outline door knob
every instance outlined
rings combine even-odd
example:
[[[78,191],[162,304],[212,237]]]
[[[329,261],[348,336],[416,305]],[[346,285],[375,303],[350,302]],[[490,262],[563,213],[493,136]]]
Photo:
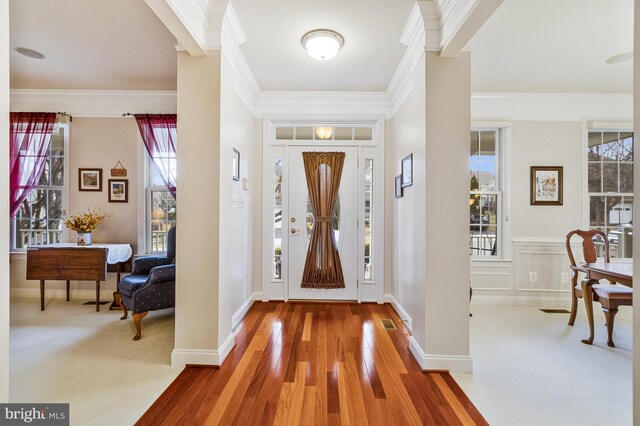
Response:
[[[296,234],[300,232],[300,230],[296,228],[291,228],[290,232],[292,233],[290,234]]]

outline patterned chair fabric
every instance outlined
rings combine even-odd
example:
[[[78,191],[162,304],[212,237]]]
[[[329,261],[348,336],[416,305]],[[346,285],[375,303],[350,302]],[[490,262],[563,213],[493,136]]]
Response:
[[[134,323],[138,314],[145,314],[149,311],[171,308],[175,306],[175,245],[176,227],[169,230],[167,238],[167,257],[151,256],[135,259],[133,263],[132,273],[121,279],[118,285],[118,289],[123,307],[124,315],[121,319],[126,319],[128,309],[134,314]],[[137,337],[139,338],[140,330],[138,329]],[[139,323],[135,323],[137,329]]]

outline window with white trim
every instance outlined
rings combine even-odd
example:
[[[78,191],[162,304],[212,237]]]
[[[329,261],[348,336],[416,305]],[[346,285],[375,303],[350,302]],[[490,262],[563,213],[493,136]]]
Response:
[[[629,131],[600,131],[592,130],[588,132],[587,163],[587,180],[589,204],[589,227],[604,232],[608,237],[610,244],[610,257],[615,258],[632,258],[633,210],[633,133]],[[595,242],[601,248],[603,243]]]
[[[501,175],[500,146],[500,133],[498,129],[471,130],[469,163],[470,175],[470,196],[469,200],[470,216],[470,227],[469,250],[470,255],[476,257],[497,257],[500,252],[499,242],[502,231],[501,217],[502,183]]]
[[[147,211],[146,229],[147,241],[147,253],[159,253],[166,252],[167,248],[167,231],[176,225],[177,216],[176,201],[167,188],[161,176],[160,172],[151,158],[147,156],[147,171],[145,192]]]
[[[52,136],[43,173],[40,178],[37,185],[25,199],[21,205],[15,218],[11,218],[11,250],[23,250],[30,246],[35,246],[56,243],[63,241],[65,231],[64,220],[66,205],[68,175],[65,165],[65,156],[68,151],[67,124],[56,124]]]

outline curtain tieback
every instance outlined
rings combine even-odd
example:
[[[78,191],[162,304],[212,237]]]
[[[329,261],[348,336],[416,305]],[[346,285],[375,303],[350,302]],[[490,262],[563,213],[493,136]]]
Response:
[[[331,216],[314,216],[314,220],[316,223],[325,222],[331,222]]]

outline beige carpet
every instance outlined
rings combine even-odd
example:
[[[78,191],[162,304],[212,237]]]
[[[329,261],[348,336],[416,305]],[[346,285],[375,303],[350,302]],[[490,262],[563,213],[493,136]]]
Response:
[[[474,364],[474,375],[456,374],[452,375],[474,404],[492,426],[527,426],[554,425],[571,426],[632,425],[632,308],[621,307],[615,321],[614,340],[617,348],[608,348],[603,315],[598,303],[594,303],[595,337],[593,346],[585,345],[580,340],[588,337],[588,328],[584,307],[581,301],[574,327],[567,325],[569,314],[547,314],[530,307],[472,306],[471,331],[471,353]]]
[[[120,322],[121,311],[108,311],[108,305],[103,305],[100,312],[95,312],[95,306],[81,305],[87,300],[74,300],[68,303],[58,299],[51,300],[43,313],[39,311],[39,299],[11,299],[10,363],[10,402],[49,402],[70,403],[71,425],[132,425],[181,371],[170,367],[170,357],[174,341],[174,321],[173,310],[152,312],[143,320],[142,339],[137,342],[131,341],[134,333],[131,318]]]

